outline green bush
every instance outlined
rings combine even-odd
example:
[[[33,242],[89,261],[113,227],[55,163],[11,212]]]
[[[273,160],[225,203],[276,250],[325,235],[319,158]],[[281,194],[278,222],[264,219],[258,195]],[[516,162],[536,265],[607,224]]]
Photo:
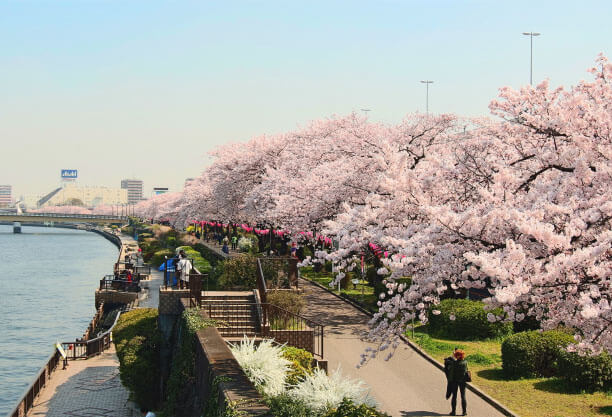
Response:
[[[122,382],[132,393],[134,400],[141,406],[154,409],[158,406],[160,373],[159,366],[159,357],[161,337],[158,327],[158,314],[157,309],[136,309],[121,315],[113,331],[114,341],[120,364],[120,377]]]
[[[182,246],[176,249],[178,250],[183,249],[187,257],[193,259],[193,265],[200,273],[205,274],[209,274],[212,268],[209,262],[202,256],[200,252],[196,250],[189,246]]]
[[[498,322],[491,323],[487,319],[487,311],[484,310],[484,303],[465,299],[447,299],[440,302],[439,306],[433,306],[428,313],[430,333],[435,336],[460,340],[473,340],[504,337],[512,333],[512,323]],[[502,309],[496,309],[491,312],[497,315],[502,315]],[[438,310],[442,313],[437,315],[433,314],[433,310]],[[455,319],[451,320],[453,314]]]
[[[167,394],[164,406],[164,415],[170,416],[181,415],[187,415],[187,408],[191,405],[190,398],[195,398],[195,366],[196,344],[196,332],[201,329],[212,326],[217,324],[214,320],[204,319],[197,309],[188,309],[183,312],[181,317],[178,321],[174,331],[174,354],[171,365],[170,374],[168,378],[166,389]]]
[[[558,360],[559,375],[563,378],[568,381],[571,386],[579,390],[586,390],[590,391],[599,390],[612,390],[612,358],[610,354],[604,352],[596,356],[580,356],[579,354],[565,351],[561,351]]]
[[[548,377],[557,374],[557,363],[561,350],[574,341],[573,337],[567,332],[556,330],[542,332],[538,331],[521,332],[510,336],[503,341],[502,346],[502,366],[504,374],[507,378],[536,377]]]
[[[242,254],[236,257],[228,259],[223,262],[223,271],[219,279],[219,284],[221,288],[228,289],[243,289],[248,290],[256,288],[257,276],[257,259],[255,256],[248,254]]]
[[[388,414],[380,412],[373,407],[371,407],[365,404],[357,405],[348,399],[344,399],[338,407],[327,412],[323,417],[389,417]]]
[[[174,252],[172,250],[168,249],[163,249],[161,250],[155,251],[150,260],[150,264],[154,267],[159,267],[164,261],[166,255],[168,258],[172,258],[174,256]]]
[[[307,406],[304,402],[287,394],[282,394],[278,396],[266,398],[266,403],[271,410],[273,415],[277,417],[308,417],[316,415],[314,411]]]
[[[290,385],[294,385],[301,380],[308,374],[312,374],[313,370],[312,366],[313,362],[313,355],[308,351],[294,347],[288,346],[284,346],[282,356],[291,362],[290,367],[291,368],[287,375],[286,383]]]
[[[287,290],[271,290],[266,294],[267,302],[283,309],[299,315],[302,311],[306,304],[304,297],[300,294],[296,292]]]

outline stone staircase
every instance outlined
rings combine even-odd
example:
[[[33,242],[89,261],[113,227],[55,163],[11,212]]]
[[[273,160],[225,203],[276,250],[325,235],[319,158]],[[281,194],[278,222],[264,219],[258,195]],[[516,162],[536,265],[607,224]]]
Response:
[[[202,300],[202,307],[208,314],[211,318],[224,323],[216,328],[226,341],[235,342],[241,340],[245,335],[250,338],[256,337],[260,332],[255,298],[252,292],[233,292],[227,291],[225,292],[209,291],[204,293]]]

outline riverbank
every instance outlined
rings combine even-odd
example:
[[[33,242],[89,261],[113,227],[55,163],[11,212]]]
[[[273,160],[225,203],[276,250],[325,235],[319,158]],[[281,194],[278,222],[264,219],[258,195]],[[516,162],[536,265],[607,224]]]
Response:
[[[114,257],[110,258],[106,256],[104,258],[104,266],[101,268],[101,262],[95,262],[97,258],[92,254],[88,254],[87,259],[88,262],[93,262],[98,266],[97,271],[92,274],[87,274],[87,281],[89,281],[87,295],[79,291],[79,297],[70,296],[70,303],[83,302],[87,303],[89,309],[93,310],[94,303],[93,294],[99,283],[99,279],[104,275],[104,271],[112,272],[115,265],[125,256],[125,248],[132,247],[137,243],[129,237],[125,237],[125,245],[122,237],[117,236],[110,230],[106,230],[96,229],[94,233],[104,238],[113,244]],[[45,381],[45,385],[47,385],[43,391],[47,392],[49,387],[54,385],[53,379],[59,381],[57,376],[67,371],[61,371],[61,363],[59,367],[54,369],[51,373],[49,367],[45,367],[46,369],[39,373],[39,378],[30,385],[30,389],[37,385],[42,385],[40,382],[41,376]],[[69,340],[73,340],[83,332],[87,328],[87,324],[82,324],[77,331],[72,331],[69,337],[63,336],[53,340],[58,340],[62,341]],[[21,409],[21,414],[17,409],[9,415],[23,415],[23,409],[27,406],[32,406],[31,402],[26,405],[22,400]],[[46,235],[39,230],[27,230],[24,237],[28,238],[28,234]],[[91,314],[87,314],[79,320],[87,323],[93,315],[93,311]],[[14,405],[19,401],[16,398],[11,401],[7,402],[7,406]],[[69,363],[89,363],[93,364],[90,359],[86,361],[72,361]],[[47,346],[47,353],[53,343],[48,343],[43,346]],[[35,375],[35,371],[27,378],[30,379]],[[99,243],[100,239],[95,236],[94,240]],[[18,368],[18,372],[23,372],[23,368]],[[73,265],[69,265],[66,269],[70,270]],[[65,312],[67,303],[63,303]],[[17,239],[21,239],[24,235],[20,235]],[[10,410],[2,411],[3,414]],[[90,275],[97,277],[93,279]],[[26,393],[31,390],[27,388]],[[52,234],[59,234],[57,231]],[[50,229],[46,228],[45,232]],[[73,288],[69,286],[69,289]]]

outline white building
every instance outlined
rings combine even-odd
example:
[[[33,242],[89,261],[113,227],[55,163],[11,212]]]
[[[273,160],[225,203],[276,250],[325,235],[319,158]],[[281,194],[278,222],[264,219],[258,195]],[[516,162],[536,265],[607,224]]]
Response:
[[[66,205],[82,205],[88,207],[94,207],[100,205],[116,205],[128,203],[128,189],[116,189],[104,187],[80,187],[73,183],[67,183],[62,187],[55,190],[40,199],[38,203],[39,207]]]
[[[12,186],[10,185],[0,185],[0,207],[7,207],[12,204]]]
[[[121,189],[127,189],[128,203],[133,204],[137,203],[143,199],[143,181],[136,179],[125,179],[121,181]]]

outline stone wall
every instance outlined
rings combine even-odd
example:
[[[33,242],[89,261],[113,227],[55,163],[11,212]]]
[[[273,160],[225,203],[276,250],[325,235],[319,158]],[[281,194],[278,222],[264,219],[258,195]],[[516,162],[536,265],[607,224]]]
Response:
[[[97,289],[95,293],[95,306],[97,310],[102,302],[106,304],[127,304],[133,303],[137,304],[138,297],[138,293],[132,292],[127,292],[111,290],[101,290]]]
[[[189,298],[189,290],[181,290],[165,289],[162,287],[160,287],[159,292],[159,304],[158,309],[160,315],[178,315],[182,313],[183,309],[181,302],[181,298]]]

